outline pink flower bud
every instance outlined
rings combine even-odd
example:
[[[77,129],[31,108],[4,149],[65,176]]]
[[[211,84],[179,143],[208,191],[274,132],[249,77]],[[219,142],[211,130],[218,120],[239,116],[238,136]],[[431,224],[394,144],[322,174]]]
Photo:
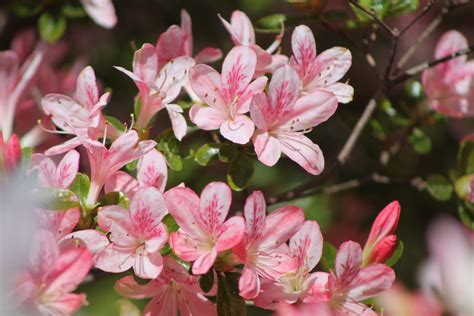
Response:
[[[379,263],[383,263],[389,259],[393,254],[397,246],[398,238],[394,235],[390,235],[385,237],[376,244],[369,256],[367,264]]]
[[[13,134],[6,143],[3,143],[3,137],[1,132],[0,135],[0,167],[6,171],[13,171],[21,160],[21,149],[19,141],[17,135]]]
[[[393,201],[384,208],[379,214],[375,220],[366,243],[365,248],[372,248],[383,238],[388,235],[393,234],[398,224],[399,219],[400,215],[400,205],[398,201]]]

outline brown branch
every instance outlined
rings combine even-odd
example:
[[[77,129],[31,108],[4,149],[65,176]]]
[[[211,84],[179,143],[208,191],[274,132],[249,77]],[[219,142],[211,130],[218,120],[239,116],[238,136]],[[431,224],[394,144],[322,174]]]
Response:
[[[400,31],[400,36],[401,36],[406,32],[422,18],[428,13],[431,8],[435,3],[435,0],[429,0],[425,7],[423,9],[421,13],[417,16]]]

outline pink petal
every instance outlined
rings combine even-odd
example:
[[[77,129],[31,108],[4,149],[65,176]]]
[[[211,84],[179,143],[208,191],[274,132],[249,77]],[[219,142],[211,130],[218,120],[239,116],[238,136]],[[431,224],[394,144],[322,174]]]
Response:
[[[256,272],[249,268],[245,267],[239,280],[239,295],[245,299],[248,300],[255,298],[258,294],[260,290],[260,281],[258,276]]]
[[[367,249],[370,252],[373,247],[383,238],[394,233],[399,221],[401,207],[398,201],[393,201],[384,208],[379,214],[375,220],[373,224],[368,238],[365,246],[363,250]]]
[[[129,298],[137,299],[141,299],[153,297],[158,296],[163,292],[164,285],[157,280],[153,280],[145,284],[141,285],[136,282],[133,276],[129,275],[122,278],[117,281],[114,286],[114,290],[120,295]]]
[[[221,232],[217,237],[216,248],[219,252],[231,249],[239,243],[242,239],[244,235],[245,231],[245,224],[243,218],[239,216],[234,216],[227,220],[221,227]]]
[[[250,114],[251,118],[255,125],[259,130],[266,131],[270,128],[274,120],[277,113],[274,112],[265,93],[260,93],[254,95],[250,104]]]
[[[312,76],[314,72],[314,67],[316,55],[316,45],[313,33],[309,27],[305,25],[300,25],[295,28],[293,32],[291,41],[292,45],[293,57],[292,64],[298,72],[301,79],[305,79],[306,76]]]
[[[191,121],[195,124],[200,128],[204,130],[214,130],[219,128],[223,122],[227,119],[226,114],[212,107],[204,107],[196,104],[192,106],[192,107],[189,113]]]
[[[354,92],[354,88],[348,84],[336,82],[334,84],[324,87],[323,90],[328,91],[334,94],[336,97],[339,103],[348,103],[352,101],[353,99]]]
[[[266,209],[266,204],[264,196],[261,191],[254,191],[251,195],[247,197],[244,208],[244,212],[246,228],[246,238],[250,241],[254,241],[259,239],[262,234],[265,225]]]
[[[304,267],[309,271],[313,269],[319,261],[322,255],[323,239],[319,226],[316,221],[306,221],[300,229],[290,240],[290,252],[297,262],[297,266]]]
[[[102,251],[98,253],[96,258],[95,267],[104,271],[112,273],[118,273],[123,272],[129,269],[133,266],[134,260],[135,249],[131,248],[127,248],[119,247],[112,243]]]
[[[181,229],[171,234],[169,240],[170,247],[171,247],[178,257],[186,261],[193,261],[200,257],[206,251],[200,248],[199,249],[199,244],[200,240],[195,239],[184,233]]]
[[[182,293],[182,297],[177,296],[179,301],[178,308],[181,315],[198,315],[217,316],[216,306],[203,295],[200,293],[196,293],[196,291],[186,286],[181,286]]]
[[[76,231],[65,236],[59,241],[60,244],[68,240],[77,239],[84,243],[84,244],[91,253],[91,254],[95,255],[106,248],[110,244],[108,239],[105,234],[94,229],[86,229],[82,230]]]
[[[165,32],[161,34],[157,42],[156,47],[156,53],[159,59],[160,67],[168,62],[173,59],[182,56],[191,56],[186,54],[185,44],[186,34],[180,27],[176,25],[171,25]]]
[[[393,254],[397,247],[398,242],[398,238],[394,235],[388,235],[381,239],[375,246],[371,252],[368,259],[368,263],[383,263],[387,261]]]
[[[121,192],[125,194],[128,199],[132,199],[135,193],[139,188],[140,186],[138,181],[127,173],[123,171],[118,171],[108,178],[105,184],[105,193],[116,192]]]
[[[354,302],[346,301],[341,308],[341,315],[346,315],[375,316],[380,315],[377,313],[368,306],[362,303],[358,303]]]
[[[160,315],[158,316],[164,315],[177,316],[177,308],[178,308],[176,291],[172,288],[168,287],[163,289],[163,290],[159,295],[152,298],[146,306],[143,312],[143,316],[151,316]]]
[[[295,70],[291,66],[287,65],[276,70],[272,77],[269,88],[269,101],[272,106],[272,110],[280,114],[278,115],[284,115],[292,108],[298,97],[301,83]]]
[[[280,142],[282,151],[286,156],[301,166],[309,173],[315,175],[320,174],[324,168],[324,158],[320,148],[309,139],[303,135],[297,134],[279,134],[275,135]]]
[[[214,263],[217,256],[217,251],[214,247],[210,252],[202,254],[193,264],[192,269],[193,274],[198,275],[207,273],[210,269]]]
[[[266,309],[270,309],[274,310],[281,304],[291,304],[296,302],[299,298],[299,293],[287,292],[284,285],[274,280],[262,279],[261,282],[261,290],[258,296],[254,300],[254,305]]]
[[[167,211],[166,203],[162,193],[153,187],[147,187],[136,192],[130,206],[130,214],[132,229],[137,236],[140,236],[146,240],[160,236],[164,233],[160,226],[162,218],[166,215]]]
[[[158,74],[158,59],[156,54],[156,50],[154,46],[150,44],[144,44],[141,48],[134,53],[133,64],[133,73],[139,77],[142,81],[148,84],[154,83]]]
[[[87,13],[91,18],[94,22],[103,27],[109,29],[114,27],[117,22],[117,19],[112,1],[110,0],[81,0],[85,9]]]
[[[79,167],[79,159],[80,157],[78,151],[72,150],[66,154],[60,162],[56,171],[57,175],[58,184],[60,188],[67,188],[71,185],[75,178],[77,174]]]
[[[137,179],[141,185],[151,186],[155,187],[162,192],[164,192],[167,181],[168,175],[168,170],[166,160],[162,154],[157,150],[153,149],[142,157],[139,161],[137,169]]]
[[[276,249],[282,245],[292,237],[302,226],[304,222],[304,214],[301,208],[293,206],[283,206],[272,212],[266,217],[264,230],[261,239],[260,248]]]
[[[211,67],[207,65],[199,64],[190,69],[189,79],[192,89],[198,96],[203,102],[216,109],[220,109],[224,113],[226,109],[225,103],[226,104],[221,93],[221,77],[219,73]]]
[[[42,107],[45,113],[50,116],[55,125],[68,132],[71,132],[71,126],[82,132],[84,131],[80,129],[86,129],[90,127],[96,127],[95,123],[89,117],[89,111],[74,100],[67,96],[58,94],[49,94],[42,98]]]
[[[255,35],[254,30],[252,24],[250,20],[245,13],[241,11],[235,10],[232,14],[231,19],[231,23],[229,23],[225,20],[219,15],[220,18],[226,28],[231,35],[233,40],[236,45],[241,45],[248,46],[255,43]]]
[[[56,178],[57,172],[56,166],[52,159],[42,154],[33,154],[31,158],[30,170],[38,170],[38,180],[41,185],[45,187],[57,187],[58,183]]]
[[[316,68],[315,72],[318,74],[315,79],[308,83],[306,86],[307,91],[311,91],[319,87],[325,87],[339,81],[346,73],[349,69],[352,63],[352,57],[351,53],[348,49],[341,47],[334,47],[321,53],[316,59]]]
[[[81,145],[81,141],[76,137],[73,138],[66,141],[61,144],[59,144],[48,149],[43,153],[48,156],[53,156],[61,154],[71,150],[75,148],[80,145]]]
[[[42,315],[71,315],[78,311],[82,306],[87,304],[86,295],[84,294],[80,294],[66,293],[68,294],[57,295],[49,297],[45,301],[41,302],[38,308]]]
[[[107,231],[109,231],[113,225],[119,224],[126,219],[128,219],[128,211],[120,206],[113,205],[111,206],[106,206],[100,209],[98,213],[98,223],[101,228]]]
[[[134,273],[139,277],[143,279],[155,279],[161,272],[163,268],[163,260],[161,256],[159,251],[146,254],[141,253],[135,256],[135,259],[133,265]]]
[[[438,43],[435,50],[435,58],[438,59],[449,55],[461,49],[468,47],[468,43],[466,37],[461,33],[455,30],[451,30],[443,34]],[[467,55],[456,59],[455,64],[459,64],[467,59]]]
[[[77,79],[76,86],[76,93],[75,97],[78,102],[82,105],[89,109],[91,109],[99,100],[99,94],[97,86],[95,74],[93,69],[91,66],[87,66],[82,70]]]
[[[29,256],[29,265],[31,266],[34,277],[45,275],[51,270],[55,263],[58,259],[60,255],[59,250],[56,239],[52,232],[44,230],[40,230],[37,236],[33,240],[33,244],[30,249]]]
[[[221,59],[223,55],[221,50],[217,48],[209,47],[207,47],[202,50],[194,57],[196,62],[202,64],[211,63]]]
[[[184,37],[184,49],[186,56],[190,56],[192,55],[193,47],[192,24],[191,17],[185,9],[181,9],[181,29],[183,33]]]
[[[244,144],[248,143],[253,134],[255,128],[254,124],[250,118],[244,115],[238,115],[232,120],[224,121],[220,127],[220,132],[222,136],[236,144]]]
[[[251,81],[253,77],[257,60],[254,51],[250,48],[242,46],[237,46],[230,51],[225,58],[222,67],[222,75],[221,80],[222,88],[222,92],[227,104],[232,103],[235,97],[239,97],[245,90]]]
[[[324,272],[315,272],[310,275],[310,277],[312,280],[311,285],[305,296],[304,301],[306,303],[320,302],[329,301],[330,299],[328,290],[328,286],[329,274]]]
[[[185,136],[187,129],[187,124],[185,119],[182,113],[184,111],[183,110],[179,105],[175,104],[167,104],[166,107],[168,113],[170,117],[174,134],[177,139],[181,141],[184,136]]]
[[[340,245],[336,257],[335,268],[338,278],[345,281],[350,280],[355,277],[361,266],[362,262],[362,250],[359,244],[355,242],[351,241],[346,241]]]
[[[254,136],[253,141],[254,148],[260,162],[261,162],[267,166],[272,167],[277,163],[281,156],[281,146],[279,140],[272,136],[271,137],[269,133],[265,132],[266,133],[258,133]]]
[[[202,190],[200,198],[200,217],[208,229],[212,232],[212,227],[216,227],[223,223],[224,223],[230,208],[232,197],[232,192],[228,185],[222,182],[211,182]]]
[[[390,288],[395,280],[395,273],[391,268],[383,264],[374,264],[360,270],[350,284],[349,288],[348,296],[355,301],[360,301],[377,295]]]
[[[248,112],[254,95],[264,92],[267,85],[268,78],[265,76],[261,76],[251,82],[237,100],[237,104],[236,111],[239,114],[244,114]]]
[[[67,212],[61,212],[45,210],[40,210],[39,214],[40,226],[48,230],[54,234],[57,238],[61,238],[65,235],[69,233],[75,228],[79,221],[80,216],[80,212],[78,208],[74,208],[66,211]]]
[[[184,56],[173,59],[165,65],[163,67],[160,71],[156,80],[155,85],[164,96],[163,99],[163,103],[167,104],[173,102],[179,94],[182,88],[186,83],[188,79],[188,73],[195,64],[194,58]]]

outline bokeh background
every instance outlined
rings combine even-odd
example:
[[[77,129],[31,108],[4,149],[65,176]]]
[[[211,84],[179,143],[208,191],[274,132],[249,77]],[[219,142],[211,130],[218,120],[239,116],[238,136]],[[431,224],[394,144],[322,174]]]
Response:
[[[343,241],[350,239],[363,243],[377,213],[392,200],[398,200],[402,206],[402,214],[397,232],[406,247],[403,256],[395,267],[397,278],[409,288],[417,288],[417,268],[427,256],[425,232],[428,224],[439,215],[457,216],[458,202],[455,197],[443,202],[435,199],[424,189],[415,187],[413,179],[422,180],[435,173],[446,174],[455,167],[460,140],[467,134],[474,131],[474,120],[448,120],[439,117],[421,122],[416,112],[427,108],[424,99],[412,91],[404,83],[390,92],[390,108],[395,110],[400,119],[408,120],[410,125],[396,124],[386,105],[381,104],[345,166],[323,183],[327,185],[365,177],[377,168],[381,151],[400,141],[400,152],[378,173],[390,178],[390,183],[368,183],[356,188],[333,194],[317,194],[288,202],[303,207],[308,219],[317,219],[322,228],[325,238],[337,246]],[[308,135],[323,149],[327,165],[331,165],[373,93],[378,80],[373,71],[366,63],[364,54],[336,32],[325,26],[320,17],[323,5],[310,7],[280,0],[114,0],[119,24],[112,30],[101,29],[86,17],[70,22],[63,40],[70,48],[63,62],[66,66],[79,58],[94,68],[103,88],[111,88],[113,96],[105,112],[127,122],[132,109],[136,89],[132,81],[111,66],[118,65],[130,69],[134,48],[146,42],[155,43],[159,35],[171,25],[180,23],[180,9],[185,8],[192,16],[195,52],[206,46],[221,47],[225,54],[232,46],[229,35],[218,18],[218,13],[228,20],[232,11],[237,9],[245,11],[253,21],[276,12],[287,15],[287,26],[281,50],[290,55],[290,40],[293,27],[299,24],[308,24],[315,34],[318,52],[334,46],[345,46],[353,52],[353,65],[347,76],[356,91],[354,101],[345,105],[341,104],[335,116]],[[311,176],[284,158],[273,168],[267,168],[255,160],[255,172],[249,189],[234,194],[234,210],[239,211],[246,195],[254,189],[262,190],[269,197],[311,180]],[[432,58],[436,41],[443,32],[453,28],[463,33],[470,43],[474,43],[474,1],[460,9],[452,12],[435,32],[425,41],[408,65],[414,65]],[[117,315],[119,296],[113,292],[113,283],[123,275],[113,276],[95,273],[96,281],[84,284],[81,289],[87,293],[90,305],[82,309],[79,315]],[[184,182],[198,192],[209,181],[225,180],[227,166],[217,161],[206,167],[201,167],[191,159],[186,159],[182,171],[171,171],[168,187]],[[19,17],[12,13],[8,2],[1,1],[0,10],[0,50],[8,49],[11,40],[18,31],[36,25],[37,17]],[[437,5],[402,38],[400,51],[404,52],[416,39],[430,21],[438,15],[443,1],[436,1]],[[383,70],[388,58],[390,42],[380,31],[373,52],[379,68]],[[405,134],[410,132],[414,126],[420,127],[430,144],[423,154],[416,150]],[[195,148],[209,140],[208,135],[198,133],[183,141],[184,148]],[[346,28],[347,34],[355,42],[361,42],[368,30],[361,28]],[[417,12],[403,16],[386,19],[390,25],[402,27],[415,16]],[[344,0],[330,0],[324,10],[345,10],[353,16]],[[168,120],[160,114],[153,129],[153,135],[169,127]],[[257,42],[264,48],[273,41],[274,34],[257,34]],[[345,28],[345,21],[330,21],[335,28]],[[266,315],[263,310],[251,309],[251,315]],[[426,1],[421,1],[421,9]],[[144,302],[136,302],[139,307]]]

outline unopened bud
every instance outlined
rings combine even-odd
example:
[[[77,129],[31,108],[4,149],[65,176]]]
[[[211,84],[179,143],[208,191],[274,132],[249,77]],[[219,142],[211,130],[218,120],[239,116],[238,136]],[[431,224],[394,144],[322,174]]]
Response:
[[[384,263],[392,256],[394,252],[397,247],[398,240],[395,235],[390,235],[385,237],[376,244],[374,248],[370,254],[368,259],[367,264],[380,263]]]

